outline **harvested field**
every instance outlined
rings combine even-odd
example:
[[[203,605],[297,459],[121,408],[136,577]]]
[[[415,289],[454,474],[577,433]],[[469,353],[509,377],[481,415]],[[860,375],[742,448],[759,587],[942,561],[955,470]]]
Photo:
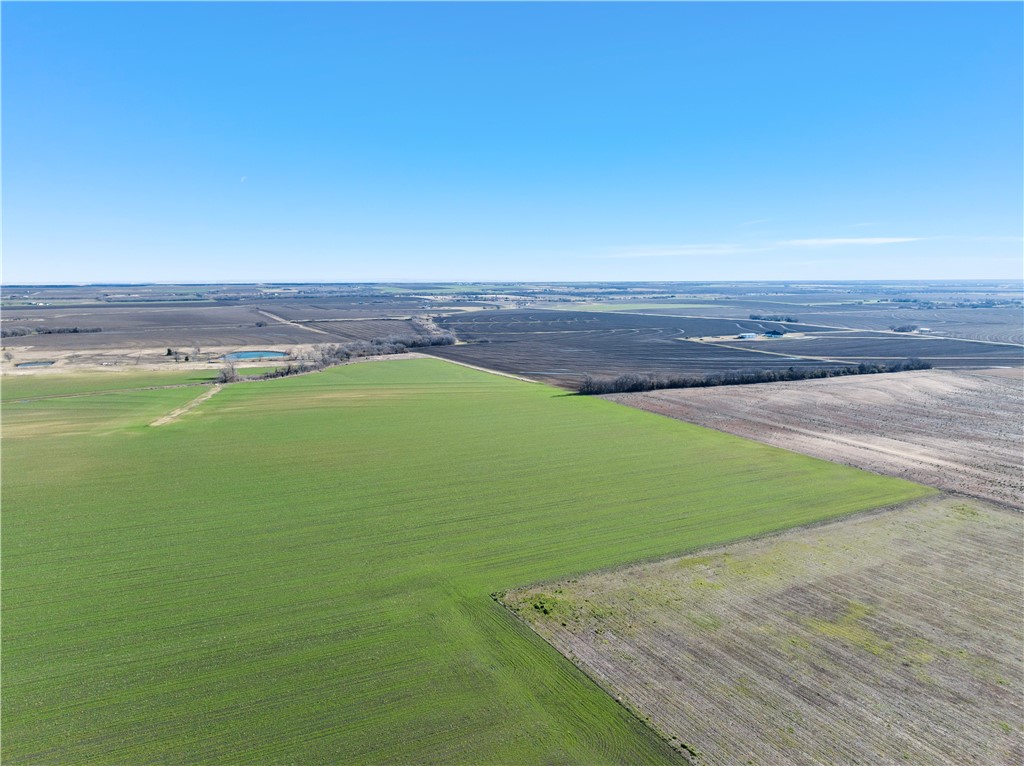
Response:
[[[1024,453],[1024,382],[1019,369],[969,372],[934,370],[882,375],[700,389],[666,390],[606,397],[625,404],[818,457],[1018,507],[1024,506],[1024,477],[1021,464]]]
[[[1024,361],[1024,346],[922,336],[915,334],[857,332],[833,332],[829,334],[819,334],[775,339],[756,346],[758,350],[780,354],[838,359],[855,363],[862,361],[879,362],[919,358],[937,367],[981,367],[1003,365],[1021,365]],[[723,344],[738,349],[750,348],[752,344],[729,340]]]
[[[1024,516],[961,497],[945,496],[912,503],[897,509],[706,551],[700,554],[548,583],[504,594],[504,601],[541,635],[676,746],[692,763],[707,764],[1017,764],[1024,761],[1024,625],[1021,621]]]
[[[934,333],[956,338],[1024,345],[1024,325],[1020,320],[1020,307],[971,308],[912,308],[913,304],[871,304],[844,303],[832,305],[797,302],[781,302],[726,299],[696,309],[688,306],[647,308],[643,306],[633,309],[642,313],[665,315],[682,315],[703,314],[709,317],[747,317],[751,313],[770,315],[779,314],[791,315],[808,324],[850,329],[883,331],[895,326],[911,324],[930,328]]]
[[[430,350],[432,355],[564,385],[578,383],[586,373],[614,375],[630,372],[661,372],[701,374],[734,370],[829,366],[825,363],[756,353],[744,348],[735,349],[679,340],[683,337],[734,335],[740,332],[761,332],[783,326],[776,322],[712,320],[677,317],[656,317],[608,312],[536,311],[492,311],[471,313],[439,320],[438,324],[468,343]],[[816,329],[800,326],[802,330]]]
[[[937,367],[979,367],[1024,364],[1024,350],[1018,346],[882,333],[856,332],[803,324],[755,320],[582,311],[509,310],[468,313],[439,320],[441,327],[454,333],[467,344],[431,350],[430,354],[566,386],[577,384],[586,373],[602,376],[647,372],[700,375],[731,371],[835,366],[863,361],[901,360],[920,355]],[[740,333],[763,333],[776,328],[800,337],[751,341],[732,340]],[[692,342],[699,338],[717,338],[714,343]]]
[[[587,311],[510,310],[477,312],[447,318],[442,322],[467,340],[489,339],[494,340],[528,334],[607,333],[613,331],[634,333],[640,330],[656,330],[670,337],[688,337],[734,335],[743,332],[763,332],[773,329],[780,329],[792,332],[810,332],[830,329],[808,325],[744,319],[721,319],[686,316],[672,317]]]
[[[189,306],[183,305],[77,307],[36,309],[22,307],[5,310],[3,329],[21,328],[33,330],[43,327],[69,327],[102,328],[98,333],[34,334],[3,338],[4,345],[16,350],[27,347],[78,350],[155,346],[190,348],[194,346],[306,344],[340,342],[392,335],[422,334],[410,321],[381,318],[372,309],[343,321],[327,312],[271,304],[264,305]]]

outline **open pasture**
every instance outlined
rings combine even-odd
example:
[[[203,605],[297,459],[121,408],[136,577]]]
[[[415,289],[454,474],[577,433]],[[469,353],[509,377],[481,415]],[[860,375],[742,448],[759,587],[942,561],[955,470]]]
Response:
[[[53,374],[5,375],[0,382],[0,398],[4,402],[64,396],[71,396],[170,386],[191,386],[212,382],[218,373],[212,370],[189,370],[178,372],[161,372],[109,371],[72,374]]]
[[[685,551],[902,501],[931,492],[926,488],[789,453],[593,398],[577,397],[431,359],[345,366],[298,378],[231,385],[160,429],[146,425],[195,399],[194,386],[4,403],[3,462],[4,763],[667,763],[678,755],[489,597],[493,591]]]
[[[720,766],[743,764],[977,764],[1007,766],[1024,761],[1024,626],[1021,622],[1024,516],[956,496],[942,496],[894,510],[703,551],[696,555],[556,581],[508,593],[503,599],[540,634],[689,755],[693,763]]]

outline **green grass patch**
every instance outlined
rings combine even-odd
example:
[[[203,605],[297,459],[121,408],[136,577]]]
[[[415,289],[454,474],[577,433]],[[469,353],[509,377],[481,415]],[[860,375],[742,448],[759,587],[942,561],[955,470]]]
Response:
[[[122,372],[55,373],[51,372],[23,375],[6,375],[0,378],[0,398],[3,402],[41,397],[62,396],[86,393],[99,393],[149,387],[213,382],[219,370],[211,366],[211,370],[195,370],[168,372],[138,371]]]
[[[260,375],[276,371],[276,370],[283,369],[283,365],[275,365],[273,366],[244,367],[236,366],[236,369],[239,375],[243,376]]]
[[[790,453],[611,403],[430,360],[404,360],[338,367],[316,375],[229,386],[179,420],[156,429],[147,424],[197,395],[193,387],[5,404],[2,467],[4,722],[2,738],[5,763],[671,763],[674,752],[489,596],[494,591],[684,551],[921,496],[926,488]],[[548,610],[568,607],[553,593]]]
[[[866,604],[851,601],[842,616],[834,620],[830,620],[814,618],[807,620],[808,627],[823,635],[841,640],[875,655],[881,655],[892,649],[892,644],[882,639],[872,630],[863,624],[863,620],[873,614],[873,608]]]

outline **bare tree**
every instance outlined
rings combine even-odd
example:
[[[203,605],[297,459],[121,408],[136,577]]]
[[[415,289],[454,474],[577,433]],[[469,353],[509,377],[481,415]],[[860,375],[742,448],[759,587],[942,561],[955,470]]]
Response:
[[[233,362],[227,361],[223,367],[219,371],[216,382],[221,383],[229,383],[236,382],[239,377],[235,366]]]

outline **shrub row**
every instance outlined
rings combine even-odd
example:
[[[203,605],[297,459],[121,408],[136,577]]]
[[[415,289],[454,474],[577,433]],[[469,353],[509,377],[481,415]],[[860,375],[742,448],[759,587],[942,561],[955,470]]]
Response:
[[[578,394],[589,395],[650,391],[658,389],[708,387],[727,385],[742,385],[771,382],[788,381],[855,375],[884,373],[930,369],[932,364],[919,359],[909,359],[903,362],[880,364],[861,363],[855,366],[801,369],[791,367],[784,370],[767,370],[717,373],[701,376],[668,376],[651,373],[643,374],[631,373],[612,378],[600,379],[587,375],[578,389]]]
[[[453,345],[456,341],[455,336],[449,333],[436,333],[422,336],[393,336],[365,341],[355,341],[344,344],[326,344],[315,346],[313,350],[296,355],[295,360],[284,367],[259,375],[247,376],[239,375],[233,365],[228,365],[220,370],[217,381],[222,383],[243,380],[258,380],[278,378],[325,369],[355,358],[406,353],[410,349],[434,346]]]
[[[55,328],[41,327],[36,328],[16,327],[0,329],[0,337],[19,337],[34,334],[65,334],[88,333],[97,333],[102,331],[102,328],[59,327]]]
[[[773,315],[751,314],[748,317],[752,320],[787,322],[795,323],[800,321],[797,317],[782,315]]]

